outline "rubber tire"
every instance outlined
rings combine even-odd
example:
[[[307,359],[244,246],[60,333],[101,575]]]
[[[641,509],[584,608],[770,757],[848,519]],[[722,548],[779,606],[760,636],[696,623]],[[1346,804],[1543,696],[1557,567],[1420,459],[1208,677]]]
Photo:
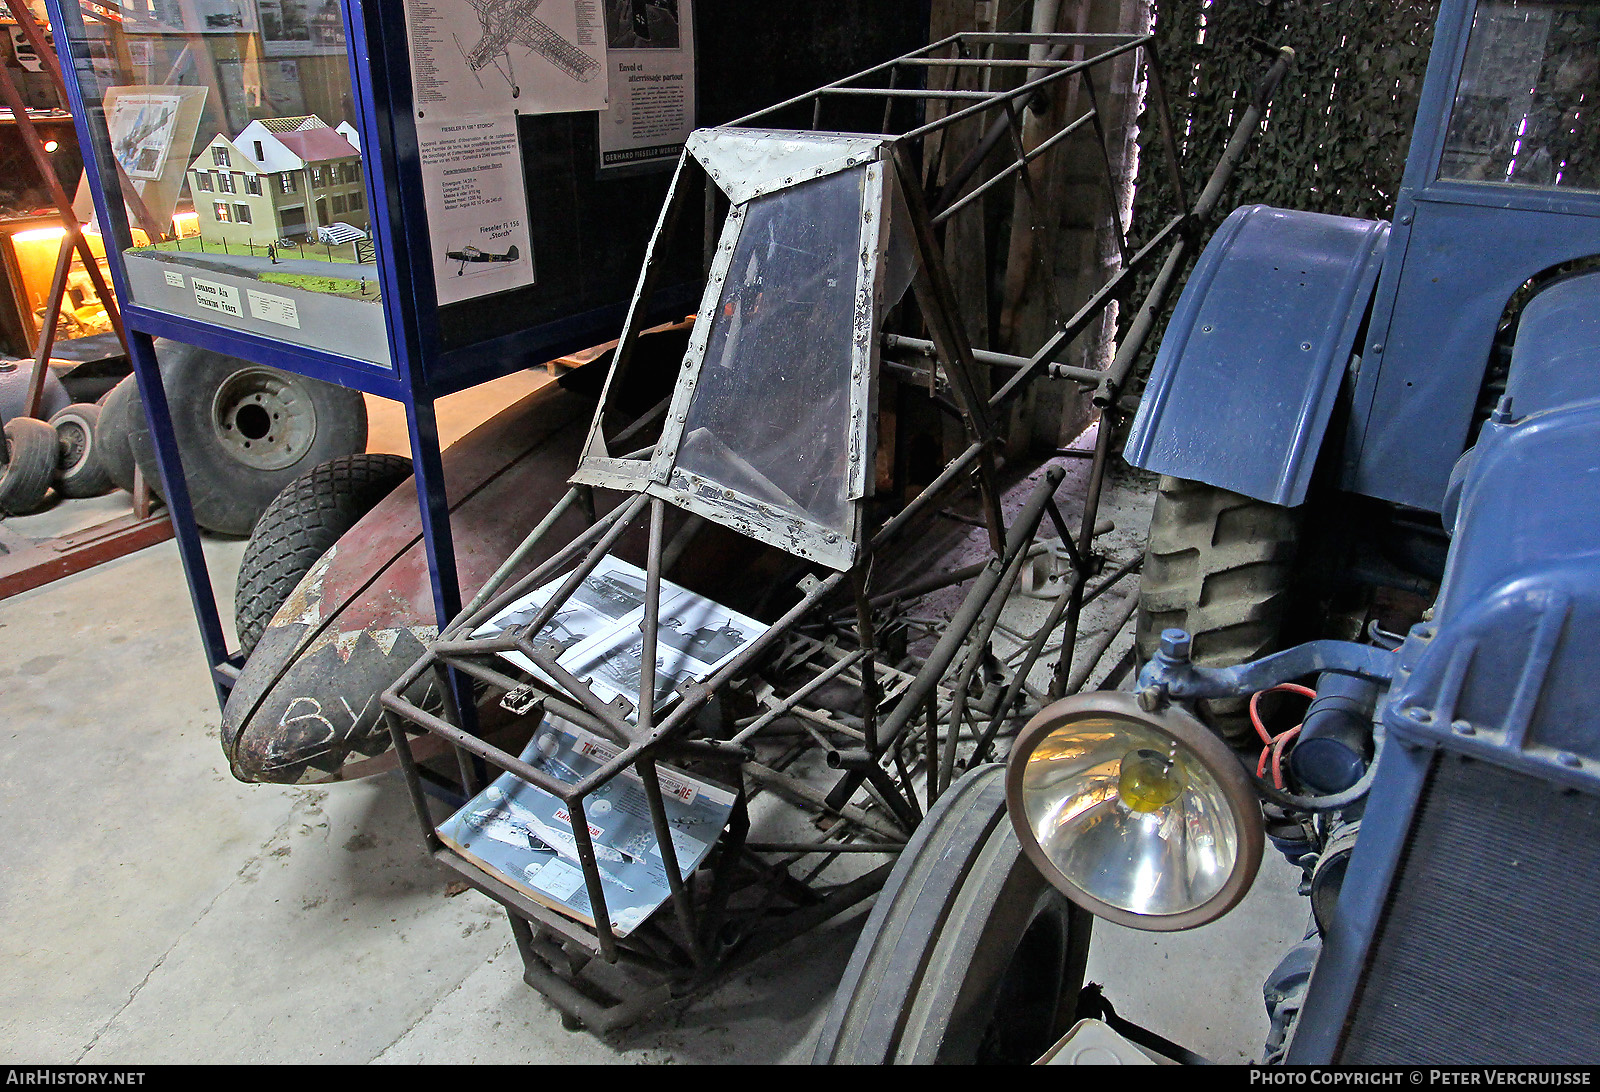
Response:
[[[328,461],[292,482],[267,507],[256,524],[242,559],[236,585],[235,616],[237,633],[245,656],[251,654],[274,614],[315,562],[370,510],[413,475],[410,459],[390,454],[356,454]]]
[[[364,451],[367,442],[366,402],[360,392],[269,368],[193,346],[163,341],[157,343],[157,353],[196,524],[217,534],[243,537],[249,535],[262,512],[293,480],[334,458]],[[236,375],[243,372],[268,372],[300,387],[306,394],[315,431],[307,446],[288,464],[266,469],[242,463],[223,441],[213,414],[218,392]],[[156,493],[162,493],[155,450],[141,403],[139,414],[130,414],[130,444],[136,462]]]
[[[1289,606],[1301,525],[1301,512],[1193,481],[1163,475],[1159,483],[1142,572],[1135,644],[1142,662],[1155,656],[1162,630],[1176,626],[1191,632],[1193,662],[1205,667],[1225,667],[1252,660],[1278,648]],[[1242,699],[1202,703],[1202,713],[1230,743],[1253,737]]]
[[[103,495],[115,486],[101,459],[96,434],[101,407],[88,403],[75,403],[53,415],[48,422],[56,431],[58,454],[54,483],[61,495],[68,498],[85,498]]]
[[[57,461],[57,447],[54,429],[46,421],[24,417],[15,417],[3,424],[5,462],[0,468],[0,515],[23,515],[39,510],[49,493]]]
[[[1083,979],[1092,919],[1048,884],[1023,854],[1005,810],[1003,765],[993,764],[971,770],[948,789],[903,850],[865,925],[826,1018],[812,1061],[818,1064],[1026,1063],[1034,1060],[1070,1027]]]
[[[142,408],[134,376],[130,375],[121,380],[102,400],[95,432],[95,440],[102,466],[111,482],[117,487],[132,492],[136,466],[131,445],[132,420],[135,413],[142,419]]]
[[[25,414],[28,393],[33,373],[34,361],[26,359],[0,361],[0,423]],[[44,420],[69,405],[72,400],[60,378],[47,366],[39,411]]]

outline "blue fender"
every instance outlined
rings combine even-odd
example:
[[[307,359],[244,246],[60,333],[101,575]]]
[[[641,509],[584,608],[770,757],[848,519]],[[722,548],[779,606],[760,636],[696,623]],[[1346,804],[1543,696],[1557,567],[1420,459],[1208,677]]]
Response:
[[[1256,206],[1238,208],[1221,225],[1199,259],[1179,299],[1163,339],[1124,451],[1128,462],[1143,469],[1202,482],[1279,505],[1301,504],[1387,249],[1389,223]]]

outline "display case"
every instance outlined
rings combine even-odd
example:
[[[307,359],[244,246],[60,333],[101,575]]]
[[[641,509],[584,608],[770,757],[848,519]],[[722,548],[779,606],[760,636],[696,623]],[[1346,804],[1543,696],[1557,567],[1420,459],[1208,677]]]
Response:
[[[852,0],[763,14],[730,0],[651,0],[647,3],[499,0],[49,0],[78,129],[94,216],[121,303],[169,502],[180,525],[190,516],[151,338],[166,337],[401,401],[406,406],[439,620],[459,608],[445,498],[433,420],[433,398],[618,337],[677,155],[695,125],[739,115],[923,41],[928,19],[922,4],[888,13]],[[651,256],[652,310],[630,320],[647,325],[692,311],[705,256],[700,206],[686,207],[676,246]],[[196,535],[180,526],[179,539],[220,692],[237,672],[223,644]]]

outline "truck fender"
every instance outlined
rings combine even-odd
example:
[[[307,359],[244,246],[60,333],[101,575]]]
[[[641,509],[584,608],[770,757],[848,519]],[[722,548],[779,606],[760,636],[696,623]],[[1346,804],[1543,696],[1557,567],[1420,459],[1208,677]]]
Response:
[[[1239,207],[1223,222],[1199,258],[1169,322],[1126,445],[1127,462],[1150,471],[1199,481],[1274,504],[1293,506],[1302,502],[1348,366],[1369,307],[1389,238],[1389,223],[1256,206]]]

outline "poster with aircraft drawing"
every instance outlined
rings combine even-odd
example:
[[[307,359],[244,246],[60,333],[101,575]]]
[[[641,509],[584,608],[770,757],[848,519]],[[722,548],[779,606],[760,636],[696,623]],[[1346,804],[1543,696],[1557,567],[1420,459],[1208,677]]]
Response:
[[[609,84],[604,71],[606,32],[599,0],[408,0],[406,6],[411,48],[414,103],[419,118],[457,118],[606,109]]]

